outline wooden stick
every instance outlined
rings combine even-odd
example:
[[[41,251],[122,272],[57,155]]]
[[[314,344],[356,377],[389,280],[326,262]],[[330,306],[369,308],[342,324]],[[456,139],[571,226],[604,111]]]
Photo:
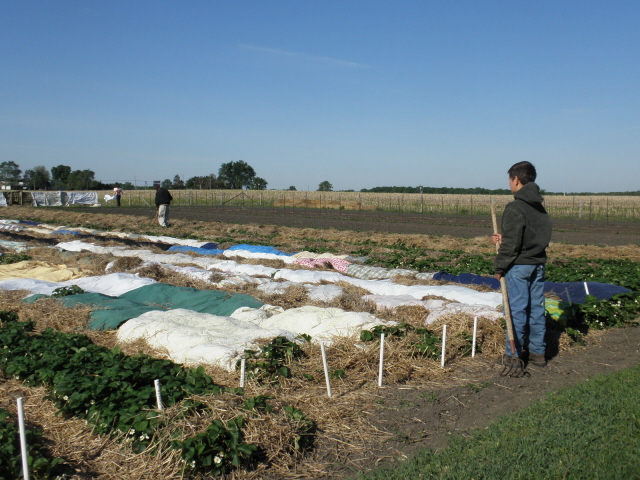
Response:
[[[515,347],[515,343],[512,319],[509,304],[506,282],[504,276],[501,276],[500,283],[503,300],[503,305],[507,329],[507,340],[508,340],[512,356],[517,356],[517,352]],[[491,211],[494,234],[499,233],[497,224],[495,203],[491,203]],[[500,241],[496,245],[496,252],[499,252]]]

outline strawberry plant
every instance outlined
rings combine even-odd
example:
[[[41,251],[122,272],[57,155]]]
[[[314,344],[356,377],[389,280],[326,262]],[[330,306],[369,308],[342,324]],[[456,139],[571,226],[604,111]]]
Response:
[[[596,330],[620,326],[630,323],[636,319],[640,310],[639,293],[629,293],[617,295],[608,300],[599,300],[595,297],[591,295],[587,295],[585,302],[578,306],[578,321],[582,322],[592,329]]]
[[[59,287],[53,290],[52,297],[56,297],[56,298],[75,295],[85,293],[85,290],[76,285],[72,285],[67,287]]]
[[[414,346],[414,351],[421,355],[429,358],[436,359],[441,356],[441,345],[442,341],[440,337],[426,329],[418,329],[417,332],[422,335],[421,341]]]
[[[0,408],[0,479],[22,478],[22,458],[19,437],[19,431],[15,421],[11,417],[8,411]],[[51,457],[42,443],[42,434],[39,430],[26,429],[25,434],[28,451],[28,462],[30,474],[33,478],[51,478],[54,468],[58,465],[64,463],[63,459]]]
[[[246,369],[249,378],[255,378],[261,381],[265,379],[269,382],[276,383],[279,377],[287,378],[291,377],[291,370],[287,365],[293,360],[304,355],[304,353],[298,344],[282,336],[274,338],[269,344],[261,347],[259,351],[249,350],[244,350],[244,357],[246,360]]]
[[[360,341],[371,341],[375,339],[379,339],[383,333],[386,338],[393,337],[405,337],[409,331],[413,331],[415,327],[405,323],[393,326],[378,325],[369,330],[362,330],[360,336]]]
[[[30,385],[43,385],[48,388],[48,397],[63,415],[86,419],[95,432],[110,435],[120,431],[135,451],[140,452],[149,446],[154,433],[158,427],[163,426],[164,418],[156,412],[154,380],[160,379],[163,402],[166,406],[174,405],[192,394],[219,393],[221,390],[204,371],[203,367],[184,368],[167,360],[160,360],[144,355],[126,356],[117,347],[111,350],[94,344],[85,336],[68,334],[48,329],[39,335],[33,334],[33,322],[18,322],[16,313],[0,312],[0,371]],[[203,450],[189,460],[187,467],[192,464],[200,470],[210,467],[215,471],[226,471],[255,450],[254,446],[242,443],[239,431],[242,421],[240,416],[227,431],[215,422],[204,438],[198,437],[210,451],[221,452],[227,460],[216,462],[215,457],[208,457]],[[197,409],[201,407],[187,401],[186,409]],[[185,445],[197,444],[187,438]]]
[[[8,253],[0,255],[0,264],[5,265],[16,263],[23,261],[30,260],[31,258],[29,255],[20,253]]]
[[[283,409],[290,419],[297,424],[298,428],[294,438],[294,446],[296,450],[302,452],[311,449],[313,446],[315,436],[316,426],[315,422],[309,419],[298,409],[292,406],[284,406]]]
[[[216,475],[227,473],[234,467],[238,467],[242,461],[250,457],[257,449],[256,445],[243,443],[241,429],[245,419],[240,415],[228,421],[226,425],[221,420],[214,420],[206,431],[182,441],[175,440],[170,443],[173,448],[181,451],[181,456],[184,463],[184,470],[199,473],[210,473]]]

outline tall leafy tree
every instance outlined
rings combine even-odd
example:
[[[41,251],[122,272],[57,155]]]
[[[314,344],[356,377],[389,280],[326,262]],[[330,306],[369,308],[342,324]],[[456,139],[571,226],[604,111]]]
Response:
[[[190,178],[186,181],[185,186],[188,189],[210,189],[221,188],[225,186],[217,179],[216,174],[211,174],[207,176],[195,176]]]
[[[333,187],[331,183],[330,182],[325,180],[326,181],[321,182],[318,187],[318,191],[333,191]]]
[[[175,189],[184,189],[185,187],[185,183],[181,178],[179,175],[175,175],[172,184],[172,188]]]
[[[173,185],[170,179],[166,179],[161,182],[161,187],[167,189],[172,188]]]
[[[233,189],[251,188],[252,181],[256,175],[255,169],[242,160],[222,164],[219,170],[218,179],[224,184],[226,188]]]
[[[19,182],[20,178],[21,170],[19,167],[19,165],[12,161],[5,161],[0,164],[0,181],[8,185],[15,185]]]
[[[267,187],[268,182],[264,179],[256,176],[252,180],[250,185],[249,188],[253,190],[265,190]]]
[[[59,165],[51,168],[51,176],[54,184],[54,188],[58,190],[66,188],[68,178],[72,170],[70,166],[63,165]]]
[[[45,190],[50,188],[51,184],[51,177],[50,173],[46,167],[42,166],[37,166],[32,169],[26,171],[23,177],[23,181],[25,185],[29,188],[36,190]]]
[[[96,183],[95,178],[95,173],[91,170],[75,170],[70,173],[67,179],[67,189],[72,190],[90,190],[94,188]]]

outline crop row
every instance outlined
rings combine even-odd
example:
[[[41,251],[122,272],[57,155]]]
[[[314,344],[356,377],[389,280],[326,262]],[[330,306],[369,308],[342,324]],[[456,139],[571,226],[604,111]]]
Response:
[[[47,397],[64,416],[85,419],[96,433],[122,437],[136,453],[148,449],[157,430],[171,427],[165,424],[166,418],[156,408],[155,378],[161,381],[163,405],[170,406],[180,403],[183,416],[204,406],[188,399],[192,395],[215,394],[222,391],[204,371],[202,367],[186,368],[166,360],[157,359],[144,355],[126,356],[118,348],[110,349],[93,344],[85,335],[69,334],[48,329],[40,334],[33,334],[33,322],[19,322],[14,312],[0,312],[0,370],[6,377],[12,377],[30,386],[45,386],[49,392]],[[242,442],[243,416],[239,415],[225,424],[219,420],[214,420],[206,431],[182,441],[173,440],[170,445],[181,452],[185,470],[221,474],[239,465],[257,451],[257,446]],[[8,458],[0,457],[0,464],[15,462],[14,452],[7,452]],[[230,393],[243,394],[241,389],[223,389]],[[290,414],[303,417],[302,413],[290,407]],[[262,403],[247,399],[244,404],[251,406]],[[0,455],[6,453],[0,449]]]

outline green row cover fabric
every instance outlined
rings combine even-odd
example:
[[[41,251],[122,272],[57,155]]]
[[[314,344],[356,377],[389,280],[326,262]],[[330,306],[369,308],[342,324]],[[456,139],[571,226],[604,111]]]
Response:
[[[87,293],[57,298],[67,307],[74,307],[80,305],[90,305],[95,307],[91,314],[90,329],[95,330],[105,330],[116,329],[126,320],[137,317],[148,311],[183,308],[202,313],[207,313],[220,316],[228,316],[240,307],[259,308],[264,304],[252,296],[244,294],[232,294],[227,292],[212,290],[201,290],[185,287],[176,287],[168,284],[156,283],[130,291],[118,297],[112,297],[97,293]],[[32,303],[41,298],[48,297],[44,295],[34,295],[24,300],[28,303]]]

